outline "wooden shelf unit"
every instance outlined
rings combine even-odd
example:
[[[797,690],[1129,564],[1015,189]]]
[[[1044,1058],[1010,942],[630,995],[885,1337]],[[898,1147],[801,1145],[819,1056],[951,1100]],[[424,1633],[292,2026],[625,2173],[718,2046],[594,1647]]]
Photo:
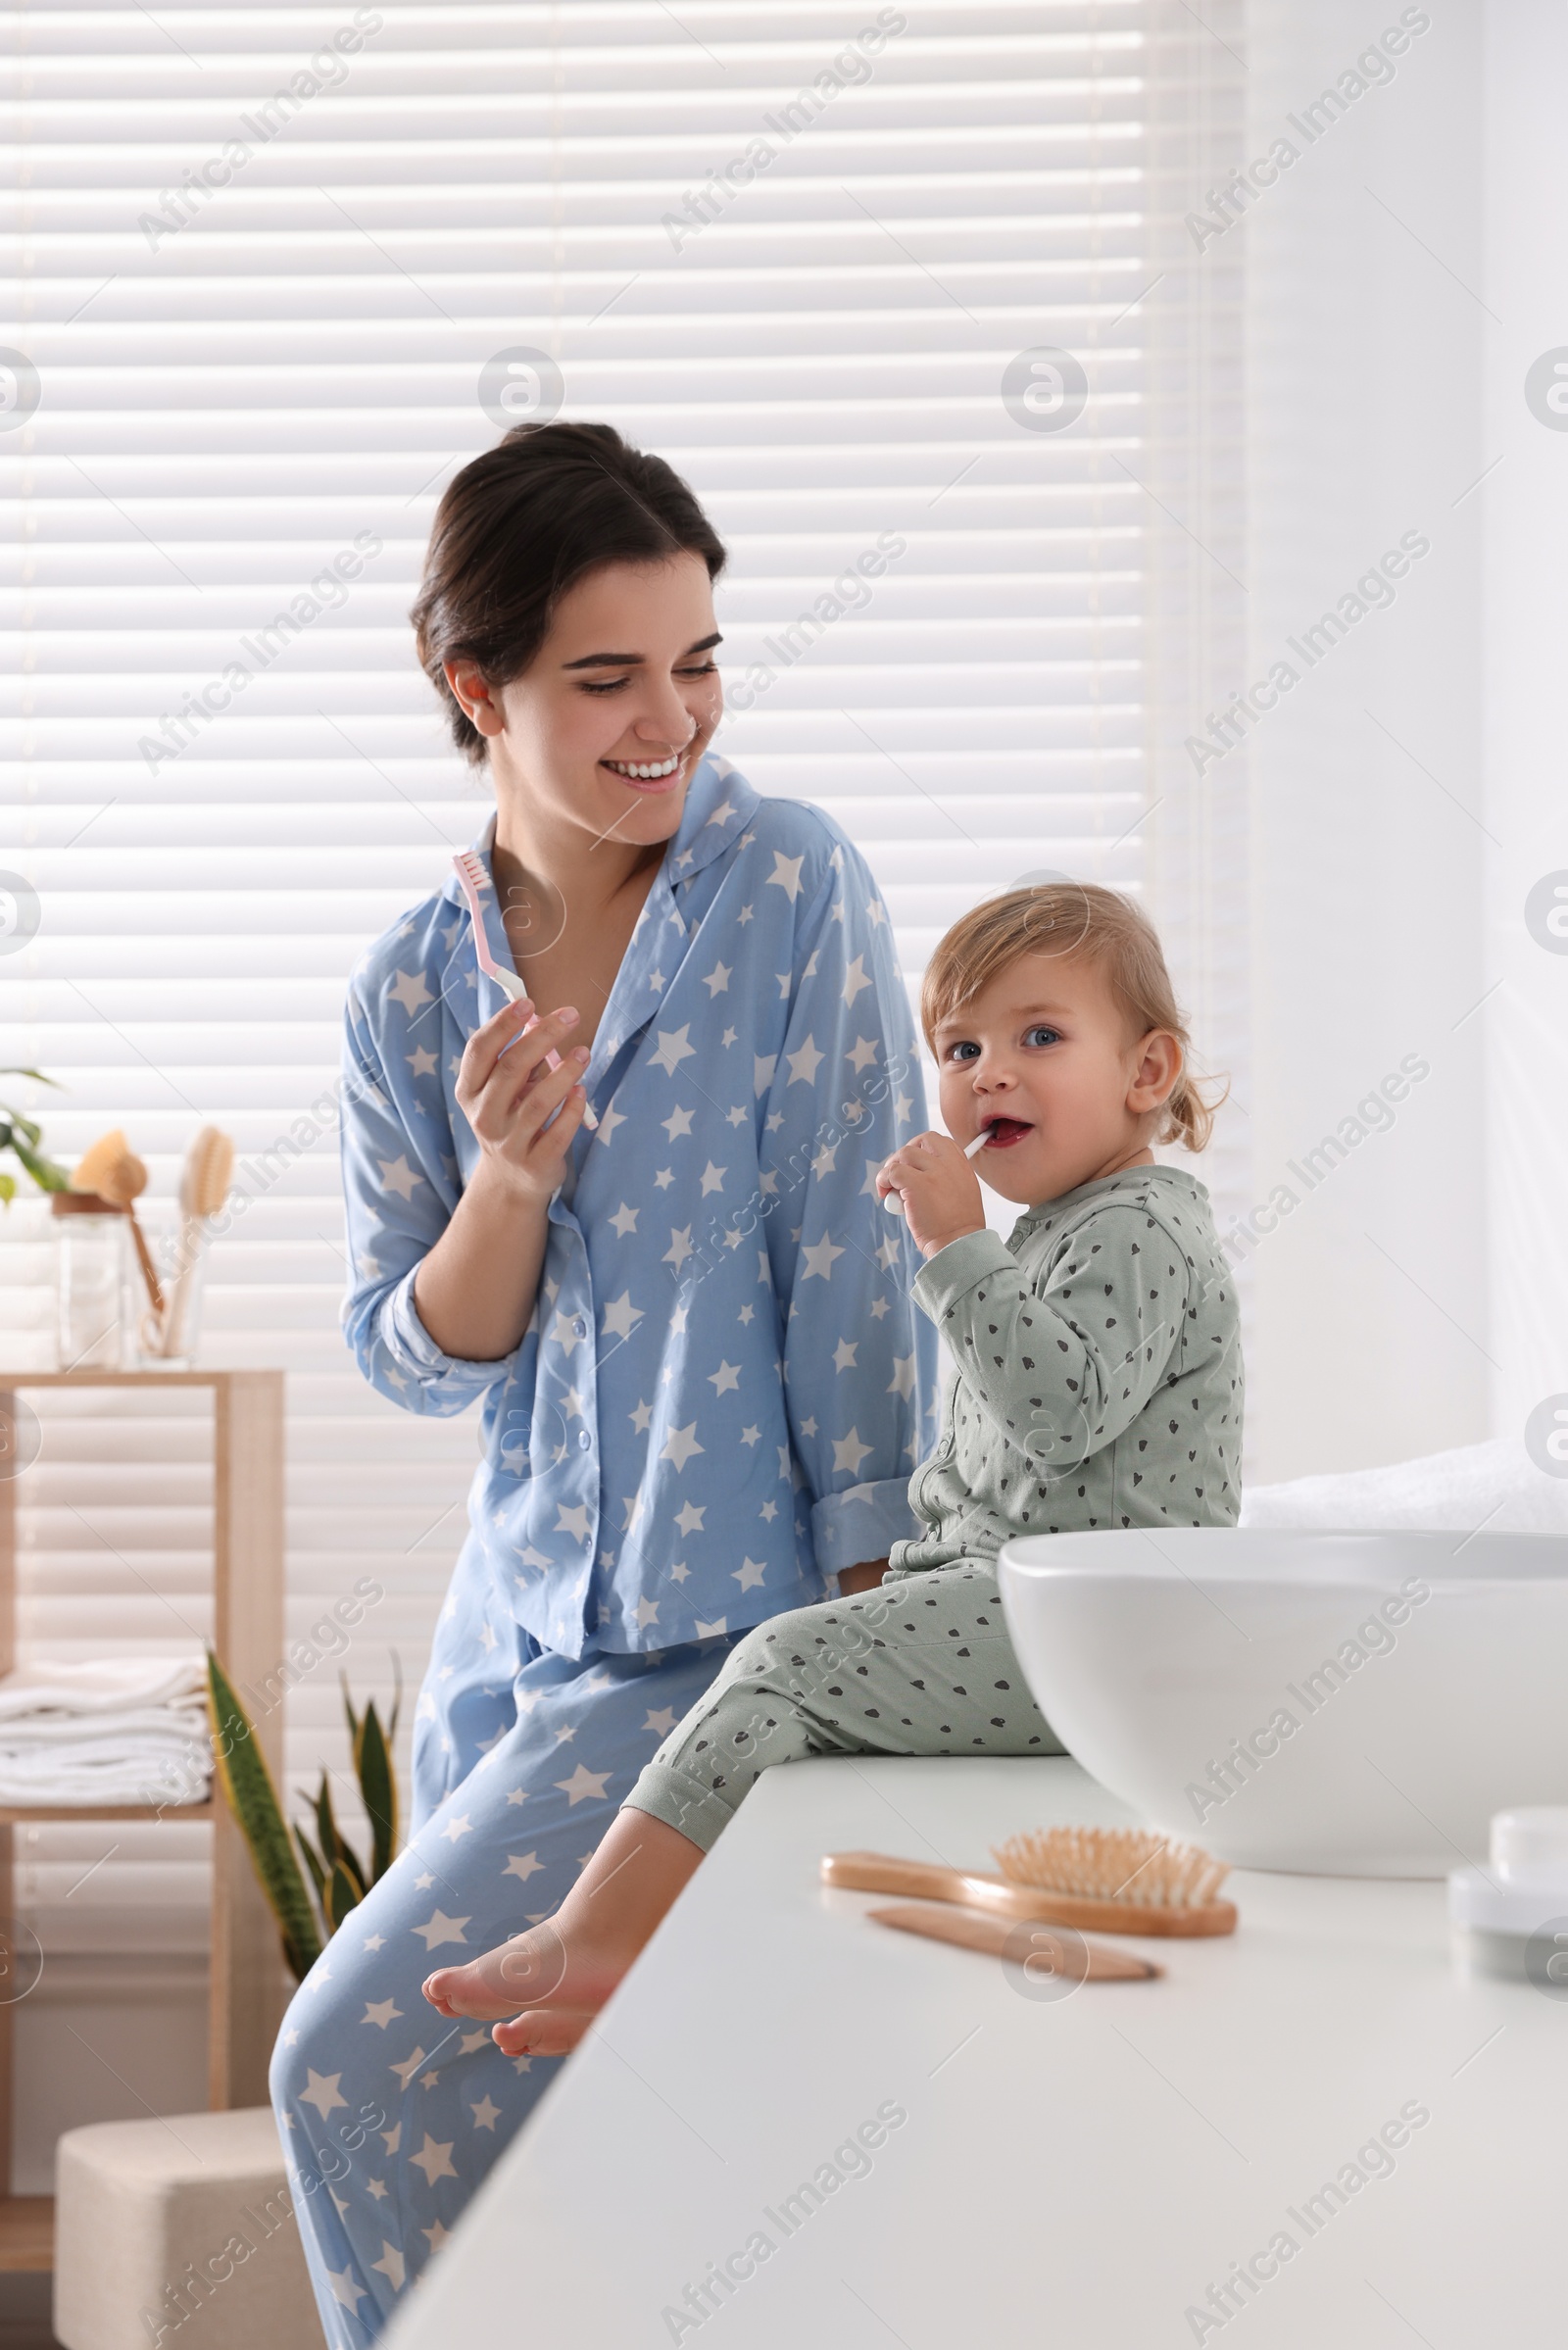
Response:
[[[14,1395],[39,1389],[207,1389],[213,1394],[215,1650],[236,1689],[264,1684],[283,1659],[283,1374],[279,1371],[79,1371],[0,1373],[0,1412],[12,1419]],[[15,1825],[153,1819],[208,1820],[214,1833],[209,2014],[209,2105],[215,2110],[267,2103],[269,2060],[289,1992],[274,1920],[257,1880],[243,1839],[216,1787],[211,1800],[184,1806],[0,1807],[0,1920],[14,1916]],[[53,2203],[50,2197],[11,2195],[14,2006],[0,2004],[0,2271],[48,2270],[53,2262]],[[16,1663],[17,1589],[16,1514],[18,1479],[0,1479],[0,1674]],[[274,1707],[256,1720],[257,1740],[276,1785],[282,1778],[282,1709]]]

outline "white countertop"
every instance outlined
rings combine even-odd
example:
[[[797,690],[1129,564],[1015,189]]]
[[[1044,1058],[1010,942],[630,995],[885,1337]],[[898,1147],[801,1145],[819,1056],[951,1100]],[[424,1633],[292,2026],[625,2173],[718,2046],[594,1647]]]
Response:
[[[990,1843],[1025,1826],[1129,1817],[1070,1761],[814,1762],[769,1772],[495,2173],[387,2338],[392,2350],[528,2344],[606,2350],[702,2340],[705,2350],[1145,2350],[1224,2336],[1230,2350],[1521,2350],[1563,2337],[1565,2290],[1557,2243],[1568,2164],[1568,2006],[1523,1984],[1463,1980],[1449,1962],[1442,1885],[1233,1875],[1239,1933],[1210,1941],[1128,1942],[1168,1965],[1161,1983],[1086,1984],[1055,2000],[1026,1998],[999,1961],[864,1923],[874,1897],[825,1891],[816,1879],[823,1851],[862,1847],[984,1867]],[[1431,2118],[1309,2235],[1301,2207],[1410,2103]],[[787,2235],[779,2205],[885,2104],[907,2115],[817,2209],[805,2199]],[[1186,2312],[1284,2229],[1298,2248],[1225,2323],[1200,2327]],[[760,2229],[774,2248],[700,2325],[663,2314]]]

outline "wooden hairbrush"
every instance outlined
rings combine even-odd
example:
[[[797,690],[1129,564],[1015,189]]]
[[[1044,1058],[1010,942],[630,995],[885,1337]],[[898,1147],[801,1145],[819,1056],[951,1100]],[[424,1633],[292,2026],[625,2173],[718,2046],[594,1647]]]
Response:
[[[820,1864],[823,1883],[846,1889],[906,1895],[957,1905],[993,1918],[1061,1924],[1089,1930],[1152,1936],[1200,1937],[1231,1934],[1238,1924],[1235,1904],[1213,1898],[1229,1868],[1197,1848],[1150,1832],[1057,1828],[1021,1834],[993,1851],[1003,1873],[968,1872],[862,1851],[827,1855]]]

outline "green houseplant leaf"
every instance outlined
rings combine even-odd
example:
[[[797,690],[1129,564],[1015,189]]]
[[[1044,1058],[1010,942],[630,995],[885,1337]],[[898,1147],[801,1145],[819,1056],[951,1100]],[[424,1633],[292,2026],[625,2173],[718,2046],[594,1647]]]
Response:
[[[335,1932],[364,1897],[364,1888],[339,1857],[335,1865],[327,1889],[327,1911],[332,1928]]]
[[[340,1850],[340,1840],[331,1802],[329,1780],[323,1770],[315,1805],[318,1834],[317,1847],[325,1877],[329,1881]]]
[[[69,1189],[69,1172],[43,1151],[41,1129],[38,1123],[7,1104],[0,1104],[0,1151],[9,1150],[41,1192],[50,1193]],[[0,1076],[18,1075],[58,1089],[58,1082],[31,1068],[0,1068]],[[16,1194],[16,1179],[8,1175],[0,1180],[0,1204],[8,1205]]]
[[[323,1770],[316,1807],[318,1832],[318,1851],[329,1888],[336,1869],[341,1867],[358,1888],[357,1899],[363,1899],[367,1886],[365,1870],[357,1855],[337,1827],[332,1807],[329,1779]]]
[[[364,1804],[372,1834],[371,1869],[372,1881],[380,1879],[391,1865],[397,1846],[399,1823],[396,1779],[388,1745],[373,1701],[368,1708],[356,1762]]]
[[[315,1914],[289,1839],[273,1786],[250,1720],[212,1650],[208,1650],[209,1700],[216,1766],[229,1809],[246,1838],[259,1880],[279,1926],[284,1955],[296,1981],[302,1981],[320,1953],[321,1941]]]
[[[69,1190],[69,1175],[66,1169],[37,1151],[20,1132],[18,1123],[14,1121],[9,1148],[40,1190],[51,1193]]]
[[[344,1678],[344,1703],[354,1746],[354,1764],[373,1841],[368,1870],[336,1824],[329,1775],[323,1770],[314,1806],[317,1842],[298,1825],[287,1827],[246,1713],[214,1655],[208,1651],[209,1690],[215,1729],[214,1747],[229,1807],[244,1833],[260,1882],[278,1920],[285,1954],[296,1979],[301,1981],[321,1951],[324,1934],[335,1932],[391,1864],[397,1845],[399,1802],[390,1745],[401,1697],[401,1673],[394,1657],[395,1696],[390,1724],[384,1731],[373,1698],[357,1714]]]
[[[296,1825],[293,1830],[295,1840],[308,1869],[321,1914],[326,1915],[326,1894],[327,1873],[319,1857],[303,1831]]]
[[[364,1715],[356,1715],[344,1676],[343,1692],[353,1739],[353,1758],[364,1806],[373,1836],[368,1882],[376,1883],[391,1865],[396,1848],[398,1828],[398,1797],[390,1748],[390,1731],[383,1731],[373,1698],[368,1701]],[[397,1715],[394,1701],[393,1724]]]

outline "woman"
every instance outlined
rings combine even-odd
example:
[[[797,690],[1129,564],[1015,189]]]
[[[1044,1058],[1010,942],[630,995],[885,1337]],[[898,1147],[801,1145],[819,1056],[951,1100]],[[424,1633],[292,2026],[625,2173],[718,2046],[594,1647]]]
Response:
[[[440,504],[415,618],[421,657],[466,757],[487,766],[498,808],[475,850],[494,881],[480,900],[491,956],[523,978],[530,1003],[514,1004],[478,964],[472,924],[455,877],[393,928],[355,973],[347,1012],[344,1166],[355,1277],[345,1323],[363,1371],[382,1395],[414,1411],[448,1415],[484,1399],[469,1523],[417,1707],[411,1841],[300,1987],[277,2045],[272,2081],[323,2322],[334,2345],[373,2337],[553,2076],[553,2062],[503,2056],[483,2029],[446,2028],[418,1995],[432,1960],[481,1951],[557,1908],[646,1762],[749,1627],[781,1611],[879,1581],[891,1541],[914,1532],[906,1482],[932,1436],[934,1336],[908,1300],[918,1254],[873,1192],[874,1168],[924,1121],[923,1086],[884,908],[858,852],[820,811],[759,795],[709,746],[721,712],[711,588],[725,553],[684,482],[601,424],[522,427],[459,473]]]

